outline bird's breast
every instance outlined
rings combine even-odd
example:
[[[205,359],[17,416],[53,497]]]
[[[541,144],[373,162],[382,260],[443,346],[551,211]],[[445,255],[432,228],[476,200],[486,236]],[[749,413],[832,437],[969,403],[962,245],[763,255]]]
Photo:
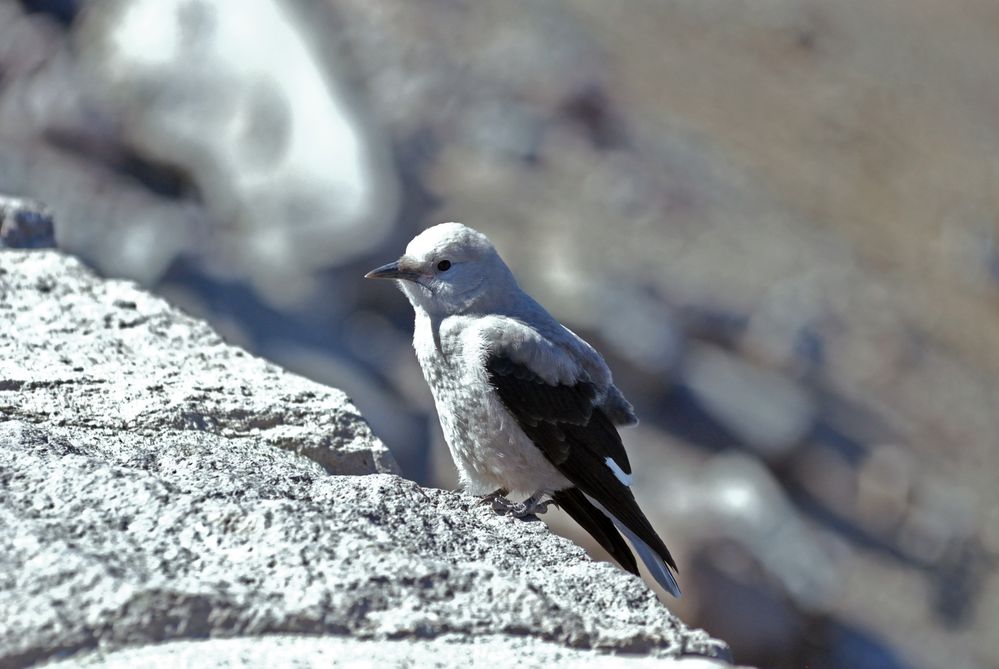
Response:
[[[458,332],[446,330],[436,339],[429,329],[422,332],[418,329],[414,338],[414,346],[426,380],[433,394],[443,432],[463,484],[474,494],[485,494],[501,488],[523,492],[528,495],[542,490],[549,491],[565,487],[568,483],[547,460],[521,429],[490,384],[483,360],[484,343],[473,328]]]

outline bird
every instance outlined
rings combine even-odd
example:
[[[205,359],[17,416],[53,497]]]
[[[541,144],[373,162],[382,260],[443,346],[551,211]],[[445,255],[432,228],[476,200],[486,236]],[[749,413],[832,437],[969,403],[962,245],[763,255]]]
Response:
[[[639,506],[632,491],[632,468],[617,428],[638,424],[634,409],[613,382],[611,371],[602,356],[588,343],[557,320],[523,289],[486,235],[460,223],[448,222],[427,228],[411,240],[400,258],[366,273],[365,278],[395,280],[415,311],[413,344],[422,372],[431,390],[447,445],[454,461],[462,488],[503,514],[519,517],[545,512],[550,503],[562,509],[587,532],[627,571],[639,576],[637,562],[623,537],[627,538],[655,581],[676,598],[682,595],[675,574],[679,572],[672,555]],[[527,498],[513,503],[508,497],[515,493]]]

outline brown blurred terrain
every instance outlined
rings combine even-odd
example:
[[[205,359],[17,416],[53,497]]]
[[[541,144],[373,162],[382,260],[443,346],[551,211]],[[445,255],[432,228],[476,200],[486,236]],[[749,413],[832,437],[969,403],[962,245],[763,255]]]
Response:
[[[109,274],[133,277],[213,321],[229,338],[310,377],[346,389],[413,479],[448,486],[454,479],[409,342],[410,308],[399,293],[360,281],[363,271],[397,256],[414,232],[441,220],[460,220],[489,234],[530,293],[603,351],[644,422],[625,435],[636,469],[636,493],[679,557],[685,597],[670,607],[731,644],[738,663],[777,667],[987,667],[999,665],[997,555],[999,547],[999,284],[999,5],[985,0],[823,3],[818,0],[496,3],[425,0],[246,1],[238,8],[208,0],[16,2],[0,0],[0,191],[41,198],[57,212],[59,244]],[[570,524],[552,513],[555,529],[572,534]]]

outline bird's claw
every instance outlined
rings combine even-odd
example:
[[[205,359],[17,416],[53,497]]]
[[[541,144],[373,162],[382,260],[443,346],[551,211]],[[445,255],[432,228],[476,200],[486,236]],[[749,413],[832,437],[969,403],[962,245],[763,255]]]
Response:
[[[551,500],[541,501],[541,495],[535,495],[521,502],[513,502],[505,497],[507,491],[499,490],[483,497],[480,503],[490,503],[492,508],[497,514],[521,518],[531,515],[537,515],[545,513]]]
[[[550,501],[540,501],[532,497],[520,503],[514,504],[506,514],[517,518],[521,518],[532,515],[540,515],[546,513]]]
[[[509,494],[506,489],[501,488],[480,497],[477,503],[479,505],[492,504],[495,509],[496,500],[501,499],[505,500],[505,495]]]

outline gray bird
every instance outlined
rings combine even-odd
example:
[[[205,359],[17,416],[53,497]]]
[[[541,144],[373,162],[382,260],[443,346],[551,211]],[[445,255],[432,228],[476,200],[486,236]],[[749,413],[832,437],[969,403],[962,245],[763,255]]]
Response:
[[[446,440],[465,490],[490,502],[498,512],[519,516],[545,511],[548,497],[584,528],[629,572],[638,575],[637,562],[621,535],[626,536],[657,583],[678,598],[681,592],[672,571],[678,570],[670,552],[641,511],[631,491],[631,466],[616,427],[637,424],[633,408],[614,385],[609,367],[594,348],[556,320],[521,288],[486,236],[459,223],[445,223],[427,229],[411,241],[400,259],[367,273],[366,278],[394,279],[415,309],[414,348],[433,395]],[[527,499],[515,504],[506,498],[516,492]]]

